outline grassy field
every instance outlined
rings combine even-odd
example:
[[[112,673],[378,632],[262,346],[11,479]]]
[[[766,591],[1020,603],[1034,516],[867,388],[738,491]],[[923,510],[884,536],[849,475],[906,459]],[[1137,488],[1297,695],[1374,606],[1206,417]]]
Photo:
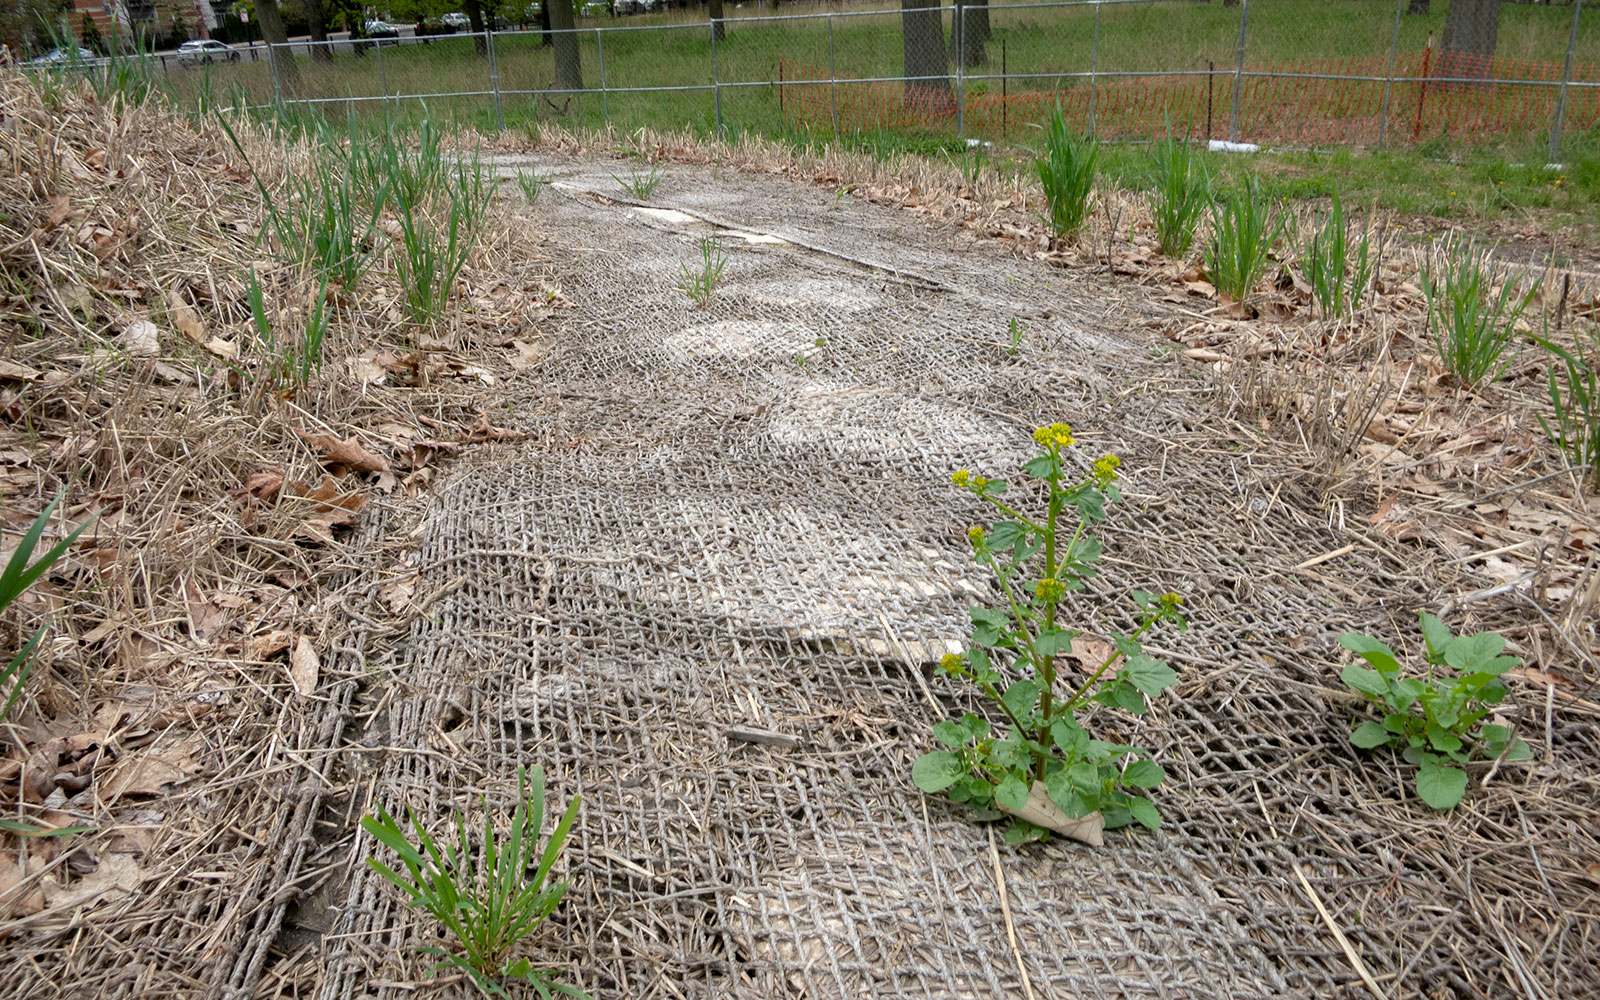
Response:
[[[1256,159],[1215,158],[1214,169],[1224,182],[1245,171],[1261,171],[1268,189],[1289,198],[1321,197],[1338,186],[1348,199],[1409,214],[1555,225],[1592,224],[1600,197],[1600,146],[1593,135],[1569,127],[1565,144],[1566,174],[1543,171],[1545,133],[1524,133],[1470,146],[1435,138],[1387,152],[1289,152]],[[536,34],[499,34],[495,40],[502,117],[509,128],[533,129],[546,118],[574,127],[715,130],[709,28],[702,11],[585,22],[580,40],[585,85],[606,93],[539,95],[553,80],[552,54]],[[796,116],[796,79],[827,77],[830,45],[838,78],[872,79],[902,73],[901,15],[893,7],[825,20],[752,21],[773,11],[750,6],[736,10],[716,53],[722,120],[729,135],[749,132],[807,147],[833,142],[887,156],[915,152],[936,156],[963,156],[964,143],[948,131],[863,129],[836,136],[826,122]],[[1047,74],[1096,70],[1107,73],[1232,67],[1238,41],[1238,9],[1211,2],[1108,5],[1100,11],[1097,59],[1093,6],[994,8],[987,65],[973,71],[965,91],[975,103],[1002,86],[984,73]],[[472,39],[444,36],[424,45],[386,46],[363,55],[340,53],[331,64],[298,58],[298,96],[336,102],[319,105],[330,118],[383,112],[414,120],[425,114],[487,129],[495,124],[489,61],[476,56]],[[1258,69],[1296,60],[1385,60],[1394,26],[1394,6],[1386,0],[1259,0],[1249,8],[1246,65]],[[1507,3],[1503,9],[1497,52],[1505,58],[1560,66],[1572,15],[1566,7]],[[208,88],[213,98],[240,87],[254,103],[271,101],[272,83],[266,63],[247,63],[173,75],[179,96]],[[1440,37],[1446,4],[1436,3],[1431,14],[1400,19],[1399,51],[1416,54]],[[1110,148],[1105,173],[1128,186],[1142,185],[1143,153]],[[1021,169],[1029,134],[1026,122],[1015,122],[993,161],[998,169]],[[1581,22],[1576,63],[1600,63],[1600,14]],[[1058,89],[1082,97],[1086,81],[1013,80],[1007,91]],[[1225,122],[1231,81],[1225,72],[1217,83],[1217,118]],[[1406,128],[1393,128],[1390,145],[1411,143]],[[832,8],[794,5],[782,13],[812,14]],[[439,93],[466,94],[458,97],[399,97]],[[686,88],[642,93],[645,87]]]

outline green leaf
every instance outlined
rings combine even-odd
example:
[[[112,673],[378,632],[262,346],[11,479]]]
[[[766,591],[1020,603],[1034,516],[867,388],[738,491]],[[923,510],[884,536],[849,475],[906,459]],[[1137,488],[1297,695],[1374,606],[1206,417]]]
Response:
[[[1021,844],[1041,839],[1045,832],[1043,829],[1020,819],[1013,819],[1007,830],[1004,838],[1008,846],[1020,846]]]
[[[1100,768],[1090,761],[1078,761],[1067,769],[1068,780],[1077,791],[1084,795],[1095,795],[1100,792],[1103,784],[1100,773]]]
[[[1396,709],[1403,711],[1407,710],[1429,689],[1424,681],[1414,678],[1403,678],[1393,682],[1390,686],[1390,692],[1387,702]]]
[[[948,747],[958,749],[964,746],[969,738],[965,726],[953,720],[946,720],[935,724],[932,728],[933,734],[938,741]]]
[[[1146,708],[1143,694],[1130,683],[1120,677],[1116,681],[1102,686],[1093,699],[1101,703],[1121,708],[1135,715],[1142,715]]]
[[[1495,746],[1503,746],[1511,737],[1511,728],[1506,726],[1497,724],[1484,724],[1479,731],[1479,737],[1485,742]]]
[[[1449,810],[1462,800],[1467,786],[1467,774],[1459,768],[1447,765],[1433,758],[1427,758],[1420,764],[1416,780],[1416,792],[1427,805],[1437,810]]]
[[[1118,676],[1127,681],[1150,698],[1159,697],[1162,692],[1176,683],[1177,675],[1164,661],[1140,654],[1129,658],[1124,667],[1118,672]]]
[[[1448,753],[1461,749],[1462,740],[1452,732],[1435,723],[1426,726],[1426,734],[1431,745],[1436,749]]]
[[[1340,645],[1358,654],[1388,679],[1400,674],[1400,667],[1398,659],[1391,648],[1385,644],[1368,636],[1357,633],[1347,633],[1339,637]]]
[[[1132,787],[1151,788],[1159,786],[1166,777],[1164,770],[1160,765],[1149,759],[1140,759],[1131,763],[1123,773],[1122,778],[1123,783]]]
[[[1389,683],[1377,672],[1350,663],[1342,670],[1341,679],[1351,689],[1376,698],[1382,698],[1389,692]]]
[[[966,772],[960,757],[949,751],[940,750],[922,755],[914,764],[912,770],[912,778],[917,787],[926,793],[934,793],[944,790],[961,778]]]
[[[1041,454],[1026,462],[1022,467],[1027,474],[1036,479],[1046,479],[1054,472],[1056,465],[1055,459],[1050,454]]]
[[[1042,689],[1039,683],[1029,680],[1019,680],[1009,685],[1000,700],[1012,714],[1020,719],[1025,719],[1033,713]]]
[[[1426,612],[1420,614],[1422,631],[1425,639],[1428,661],[1435,664],[1442,662],[1445,649],[1453,639],[1450,629],[1439,620]]]
[[[1089,745],[1089,736],[1070,714],[1061,714],[1051,723],[1050,732],[1052,740],[1069,758],[1081,754],[1087,750]]]
[[[1517,738],[1510,749],[1505,755],[1505,760],[1512,761],[1520,761],[1533,759],[1533,753],[1528,745],[1522,739]]]
[[[1050,657],[1070,650],[1072,639],[1081,633],[1073,631],[1053,628],[1043,628],[1034,642],[1035,651],[1041,656]]]
[[[1161,825],[1159,813],[1154,805],[1147,799],[1137,796],[1129,796],[1125,804],[1134,819],[1148,829],[1159,829]]]
[[[1369,749],[1389,744],[1391,733],[1383,726],[1377,723],[1368,721],[1357,727],[1350,735],[1351,743],[1360,748]]]
[[[1488,632],[1469,636],[1460,636],[1450,642],[1444,651],[1445,662],[1463,674],[1477,672],[1491,672],[1488,668],[1497,660],[1505,645],[1505,639],[1497,633]],[[1503,667],[1494,673],[1503,673],[1510,667]]]
[[[1086,489],[1075,499],[1075,505],[1082,520],[1086,522],[1094,522],[1104,520],[1105,516],[1103,498],[1099,491],[1092,489]]]
[[[1003,521],[995,524],[990,531],[988,537],[988,543],[992,549],[1000,550],[1010,548],[1024,537],[1027,529],[1020,523],[1015,521]]]
[[[1025,806],[1029,797],[1030,783],[1014,774],[1007,774],[995,788],[995,801],[1001,808],[1014,812],[1022,810]]]

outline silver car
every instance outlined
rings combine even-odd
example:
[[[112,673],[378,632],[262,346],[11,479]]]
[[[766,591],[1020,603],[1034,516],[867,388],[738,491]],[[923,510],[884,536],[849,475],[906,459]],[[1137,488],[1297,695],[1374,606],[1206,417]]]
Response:
[[[205,40],[193,40],[182,43],[177,50],[177,59],[186,64],[207,64],[219,61],[238,61],[240,57],[238,52],[230,46],[218,40],[207,39]]]

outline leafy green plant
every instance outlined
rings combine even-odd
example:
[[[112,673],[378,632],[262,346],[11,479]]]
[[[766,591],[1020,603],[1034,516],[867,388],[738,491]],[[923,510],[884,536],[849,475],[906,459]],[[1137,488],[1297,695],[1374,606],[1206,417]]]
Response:
[[[1152,156],[1154,187],[1151,206],[1160,251],[1166,256],[1179,259],[1187,255],[1193,244],[1198,223],[1212,200],[1212,183],[1209,173],[1188,143],[1174,140],[1169,135],[1166,140],[1155,145]]]
[[[658,167],[651,167],[648,172],[641,173],[636,169],[630,169],[629,177],[625,180],[613,174],[612,178],[627,192],[642,201],[649,199],[664,177],[662,170]]]
[[[10,606],[20,595],[61,558],[92,521],[81,525],[34,561],[33,554],[56,508],[66,494],[63,489],[32,523],[12,554],[0,576],[0,613]],[[5,697],[0,709],[0,723],[5,719],[21,694],[31,667],[31,657],[47,630],[40,626],[0,671],[0,691]]]
[[[526,981],[546,1000],[555,992],[588,1000],[585,992],[553,979],[550,970],[535,968],[527,957],[510,960],[510,952],[552,913],[567,890],[567,883],[547,881],[579,809],[580,797],[575,797],[540,851],[539,842],[544,815],[545,788],[542,769],[537,766],[528,771],[518,767],[518,803],[506,834],[498,840],[486,801],[482,840],[471,842],[465,817],[457,811],[454,840],[438,845],[410,807],[407,811],[416,844],[385,809],[361,819],[361,827],[400,857],[403,873],[370,856],[367,864],[406,894],[410,906],[431,913],[459,944],[460,952],[425,946],[418,950],[440,959],[433,969],[458,968],[485,994],[508,997],[502,983],[509,978]]]
[[[1206,248],[1206,271],[1212,283],[1220,294],[1236,302],[1243,302],[1263,277],[1273,245],[1283,232],[1283,217],[1260,192],[1258,182],[1253,176],[1214,207],[1212,234]]]
[[[1505,269],[1493,265],[1488,253],[1475,244],[1449,240],[1422,266],[1421,282],[1428,306],[1428,324],[1445,368],[1470,388],[1498,378],[1508,362],[1504,354],[1515,337],[1515,326],[1536,293],[1539,281],[1530,282],[1523,291]]]
[[[702,261],[698,270],[692,270],[688,264],[681,265],[681,274],[677,287],[684,292],[698,305],[703,307],[709,302],[726,263],[726,259],[718,242],[709,237],[702,237],[699,243]]]
[[[1600,495],[1600,331],[1592,328],[1587,331],[1588,348],[1585,352],[1581,336],[1576,336],[1572,351],[1553,342],[1547,328],[1539,343],[1560,360],[1564,378],[1558,380],[1557,367],[1553,362],[1548,372],[1548,391],[1554,412],[1551,420],[1539,415],[1540,424],[1551,441],[1560,448],[1574,469],[1586,468],[1579,479],[1593,492]]]
[[[1006,515],[987,531],[977,526],[968,531],[977,562],[996,576],[1003,606],[970,608],[970,643],[964,653],[944,656],[939,668],[950,676],[964,678],[995,704],[1004,720],[997,734],[988,721],[972,713],[936,724],[933,735],[945,747],[920,756],[912,770],[913,781],[926,793],[946,791],[953,801],[970,804],[980,818],[998,818],[1001,811],[1014,816],[1006,836],[1012,844],[1042,837],[1046,831],[1019,817],[1039,783],[1054,805],[1074,820],[1099,810],[1108,829],[1136,821],[1153,829],[1161,823],[1152,801],[1127,789],[1152,789],[1164,780],[1164,770],[1138,747],[1093,739],[1078,721],[1078,714],[1093,705],[1110,706],[1138,715],[1177,678],[1170,666],[1143,653],[1138,639],[1159,621],[1169,620],[1184,628],[1181,597],[1133,591],[1135,627],[1125,634],[1114,634],[1111,646],[1094,667],[1069,680],[1058,661],[1083,633],[1060,626],[1059,611],[1064,595],[1084,589],[1101,555],[1101,544],[1089,530],[1105,518],[1105,503],[1119,501],[1117,457],[1103,455],[1082,477],[1066,473],[1066,452],[1074,443],[1069,426],[1056,424],[1035,431],[1038,453],[1022,467],[1044,499],[1044,515],[1027,515],[1004,499],[1009,484],[958,470],[951,480]]]
[[[1099,150],[1097,141],[1091,137],[1081,137],[1070,132],[1059,104],[1045,126],[1045,153],[1035,161],[1035,169],[1043,188],[1047,211],[1044,218],[1056,239],[1074,239],[1094,208],[1093,193]]]
[[[1330,211],[1301,252],[1306,278],[1312,289],[1313,304],[1324,318],[1338,318],[1356,312],[1374,275],[1375,264],[1371,259],[1371,232],[1362,226],[1359,241],[1353,242],[1339,195],[1334,192]]]
[[[1493,706],[1503,700],[1508,690],[1500,677],[1520,661],[1504,654],[1505,639],[1495,632],[1456,636],[1438,619],[1424,612],[1420,615],[1428,670],[1426,677],[1407,677],[1397,654],[1388,645],[1359,632],[1341,635],[1339,642],[1369,664],[1371,669],[1352,663],[1343,669],[1341,681],[1384,710],[1382,722],[1364,721],[1351,732],[1351,743],[1363,749],[1386,747],[1402,750],[1403,759],[1419,766],[1414,789],[1428,806],[1441,811],[1453,808],[1464,796],[1468,778],[1461,765],[1478,758],[1528,759],[1532,753],[1508,726],[1483,722]],[[1435,668],[1452,667],[1456,676],[1434,675]]]

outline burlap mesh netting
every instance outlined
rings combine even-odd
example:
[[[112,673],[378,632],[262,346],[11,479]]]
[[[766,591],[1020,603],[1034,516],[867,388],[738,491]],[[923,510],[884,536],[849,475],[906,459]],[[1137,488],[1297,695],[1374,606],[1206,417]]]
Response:
[[[537,214],[567,258],[562,289],[577,306],[561,316],[514,418],[532,437],[448,484],[424,525],[423,564],[432,582],[459,584],[415,627],[405,664],[373,678],[350,780],[392,809],[408,803],[439,829],[453,809],[509,803],[518,764],[543,764],[553,799],[584,798],[564,864],[573,887],[533,951],[597,997],[881,997],[1238,998],[1303,996],[1576,997],[1600,994],[1600,912],[1575,870],[1600,858],[1594,823],[1600,744],[1590,719],[1556,709],[1547,728],[1541,693],[1511,704],[1541,760],[1507,768],[1452,815],[1430,814],[1406,794],[1406,772],[1348,747],[1349,703],[1337,700],[1336,634],[1350,628],[1408,629],[1438,583],[1426,553],[1364,543],[1357,512],[1328,508],[1311,481],[1218,430],[1206,388],[1151,353],[1128,300],[1096,290],[1097,279],[951,244],[899,213],[772,179],[727,183],[678,167],[655,198],[694,217],[598,202],[585,192],[617,193],[604,168],[565,162]],[[934,721],[975,704],[929,668],[965,636],[967,606],[991,595],[962,534],[984,514],[947,485],[954,466],[1005,475],[1028,453],[1030,427],[1068,420],[1088,454],[1123,454],[1128,500],[1108,527],[1106,572],[1075,610],[1085,626],[1114,624],[1131,586],[1182,590],[1194,627],[1156,638],[1183,682],[1143,720],[1105,711],[1091,723],[1102,734],[1155,748],[1171,777],[1157,796],[1164,830],[1114,834],[1100,851],[1057,842],[1013,851],[951,804],[919,795],[908,775]],[[376,876],[357,866],[326,941],[322,998],[409,995],[427,963],[410,952],[436,932]],[[703,310],[674,287],[709,219],[786,237],[786,244],[720,231],[729,258],[722,285]],[[1312,899],[1323,905],[1375,981],[1366,986]],[[1355,540],[1356,549],[1312,573],[1289,568]],[[1029,325],[1014,356],[1006,330],[1013,314]]]

